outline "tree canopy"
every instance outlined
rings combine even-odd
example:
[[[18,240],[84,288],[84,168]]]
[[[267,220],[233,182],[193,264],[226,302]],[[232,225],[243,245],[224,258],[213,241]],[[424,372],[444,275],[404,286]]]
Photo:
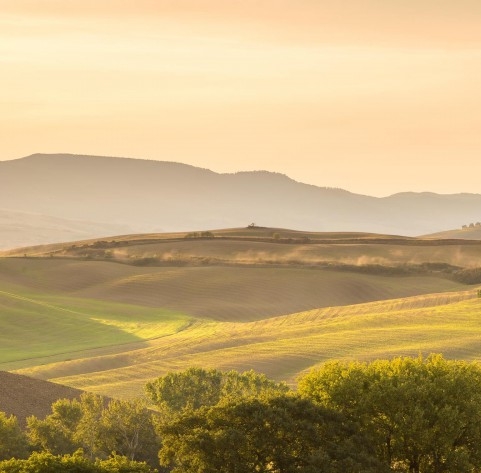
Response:
[[[13,458],[9,460],[0,461],[0,471],[3,473],[156,473],[157,470],[151,468],[145,463],[133,461],[118,455],[114,455],[108,459],[92,461],[86,458],[82,450],[78,450],[72,454],[62,455],[55,455],[47,451],[41,452],[35,452],[27,459],[19,459]]]
[[[77,400],[62,399],[52,404],[52,413],[42,421],[33,416],[27,419],[27,434],[33,446],[56,455],[72,454],[80,448],[89,459],[105,458],[113,451],[132,460],[148,461],[152,464],[156,463],[159,444],[154,428],[153,415],[140,400],[127,401],[113,400],[106,402],[102,397],[89,393],[85,393]]]
[[[243,373],[193,368],[158,378],[147,385],[147,393],[161,413],[153,413],[142,400],[108,400],[87,392],[77,400],[59,400],[53,404],[51,413],[44,419],[28,418],[26,435],[20,429],[14,417],[0,412],[0,471],[8,473],[39,472],[148,473],[161,464],[173,473],[382,473],[471,473],[481,470],[481,364],[446,360],[440,355],[432,355],[425,359],[404,357],[367,363],[331,361],[299,379],[297,394],[282,383],[278,383],[252,371]]]
[[[376,447],[378,458],[395,471],[402,471],[415,473],[470,472],[481,467],[481,369],[480,364],[446,360],[440,355],[432,355],[427,358],[396,358],[390,361],[380,360],[369,363],[351,362],[331,362],[303,377],[299,383],[299,391],[304,397],[314,400],[319,404],[339,411],[360,424],[362,431],[366,433]]]
[[[146,385],[146,392],[151,401],[166,415],[177,413],[187,410],[196,410],[205,406],[213,406],[226,399],[231,400],[276,393],[281,394],[290,391],[285,383],[278,383],[269,379],[265,375],[254,372],[253,370],[241,373],[234,371],[225,372],[213,369],[209,370],[201,368],[190,368],[185,371],[170,373],[151,382]]]
[[[195,411],[187,411],[172,422],[161,426],[162,446],[159,456],[162,464],[173,468],[171,473],[344,473],[365,472],[379,473],[383,471],[367,441],[348,420],[340,414],[294,395],[279,395],[275,397],[250,398],[238,401],[228,401],[212,407],[205,407]]]

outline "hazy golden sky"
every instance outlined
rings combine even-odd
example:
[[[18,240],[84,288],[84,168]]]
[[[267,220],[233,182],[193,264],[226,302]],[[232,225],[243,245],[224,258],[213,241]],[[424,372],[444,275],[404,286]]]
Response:
[[[387,195],[398,191],[481,192],[481,0],[55,0],[0,0],[0,160],[13,159],[37,152],[60,152],[134,157],[183,162],[222,172],[264,169],[285,173],[297,180],[322,186],[337,187],[372,195]]]

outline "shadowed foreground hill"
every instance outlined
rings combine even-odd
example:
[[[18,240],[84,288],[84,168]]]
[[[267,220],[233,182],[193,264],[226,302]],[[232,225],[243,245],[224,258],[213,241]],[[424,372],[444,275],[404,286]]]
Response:
[[[271,227],[284,227],[323,231],[367,231],[392,234],[415,235],[430,233],[480,219],[481,195],[473,194],[439,195],[431,193],[403,193],[384,198],[378,198],[354,194],[340,189],[322,188],[297,182],[282,174],[263,171],[222,174],[178,163],[62,154],[54,155],[36,154],[25,158],[0,162],[0,202],[8,202],[8,210],[37,213],[62,218],[128,225],[136,232],[155,231],[170,231],[233,227],[253,222]]]
[[[21,426],[25,426],[25,420],[28,416],[33,415],[42,419],[50,413],[50,408],[52,403],[59,399],[64,398],[72,399],[79,398],[82,393],[80,390],[42,380],[36,379],[21,375],[0,371],[0,411],[4,412],[8,415],[15,415],[18,419]]]

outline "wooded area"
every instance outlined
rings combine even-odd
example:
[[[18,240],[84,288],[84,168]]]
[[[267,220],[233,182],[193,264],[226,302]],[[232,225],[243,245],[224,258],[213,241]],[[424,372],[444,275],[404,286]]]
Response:
[[[146,387],[146,399],[129,401],[109,400],[87,392],[77,400],[59,400],[52,405],[51,414],[44,419],[28,417],[26,430],[22,432],[13,416],[0,415],[0,471],[10,473],[35,472],[112,472],[233,473],[313,473],[400,472],[413,473],[472,472],[481,471],[481,367],[478,363],[446,360],[440,355],[432,355],[427,358],[398,358],[367,363],[332,361],[303,376],[296,391],[252,371],[242,373],[192,368],[182,372],[170,373],[151,382]]]

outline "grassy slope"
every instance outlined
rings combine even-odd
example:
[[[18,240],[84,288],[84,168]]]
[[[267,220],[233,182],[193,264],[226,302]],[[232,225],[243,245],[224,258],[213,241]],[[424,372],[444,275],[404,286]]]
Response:
[[[169,370],[195,365],[242,369],[254,368],[278,379],[293,379],[301,371],[325,359],[349,357],[368,358],[393,354],[442,351],[453,356],[473,357],[479,347],[477,313],[481,307],[474,291],[447,294],[467,287],[432,274],[409,276],[387,276],[320,269],[316,261],[339,261],[351,264],[391,264],[433,262],[481,266],[481,245],[430,245],[368,242],[376,235],[363,235],[365,243],[319,244],[300,245],[275,243],[269,241],[218,240],[147,241],[128,239],[129,245],[113,248],[121,256],[134,258],[164,255],[170,266],[142,267],[103,261],[86,261],[81,259],[31,258],[0,259],[0,369],[13,370],[113,396],[127,397],[138,394],[146,381]],[[261,231],[271,234],[274,229],[238,230],[225,230],[226,236],[249,237]],[[175,260],[183,258],[193,264],[178,267]],[[330,238],[345,238],[346,234],[331,234]],[[52,248],[37,250],[47,255]],[[297,237],[294,231],[285,237]]]
[[[0,315],[2,327],[0,350],[0,369],[10,362],[22,361],[27,364],[35,363],[39,359],[47,357],[59,359],[71,358],[81,351],[127,344],[172,334],[189,324],[189,318],[179,313],[172,313],[166,310],[69,297],[35,293],[27,293],[24,288],[11,286],[6,290],[0,290]]]
[[[449,357],[472,359],[478,357],[481,347],[481,324],[479,317],[481,302],[474,290],[444,294],[437,294],[350,306],[321,309],[247,323],[200,321],[173,335],[147,342],[145,346],[122,353],[47,365],[19,371],[22,373],[52,380],[56,382],[117,397],[128,397],[140,394],[145,382],[170,370],[183,369],[193,365],[242,370],[253,368],[277,379],[287,379],[292,382],[299,373],[321,362],[332,358],[349,359],[368,359],[398,355],[415,355],[419,353],[442,352]]]

